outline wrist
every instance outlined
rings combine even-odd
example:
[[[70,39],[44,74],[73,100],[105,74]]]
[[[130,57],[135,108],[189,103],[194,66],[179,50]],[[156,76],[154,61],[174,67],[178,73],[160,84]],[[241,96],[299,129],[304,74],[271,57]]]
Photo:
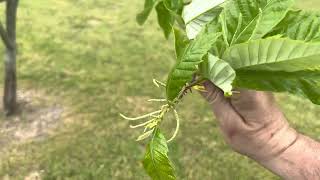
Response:
[[[257,157],[257,161],[271,161],[276,158],[280,156],[293,147],[298,140],[299,138],[299,133],[298,133],[292,128],[287,124],[273,134],[269,135],[272,136],[266,145],[265,149],[266,153],[261,155]]]
[[[246,155],[258,162],[266,162],[271,161],[282,154],[293,146],[296,142],[299,136],[297,132],[292,128],[289,125],[286,121],[282,121],[282,123],[274,123],[274,125],[270,125],[264,128],[262,132],[253,137],[259,139],[260,143],[256,143],[257,145],[261,147],[256,147],[257,151]],[[256,137],[261,137],[259,138]]]
[[[294,179],[300,180],[309,179],[307,180],[320,179],[320,145],[316,142],[309,138],[301,134],[296,133],[298,138],[294,141],[286,148],[281,151],[275,156],[267,160],[259,161],[260,165],[261,164],[271,171],[285,179],[296,180]]]

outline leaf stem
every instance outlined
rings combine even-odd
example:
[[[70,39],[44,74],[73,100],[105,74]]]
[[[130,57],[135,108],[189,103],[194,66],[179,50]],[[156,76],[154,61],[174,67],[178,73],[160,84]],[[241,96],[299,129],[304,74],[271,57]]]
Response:
[[[168,143],[172,141],[177,135],[179,131],[180,127],[180,121],[179,116],[176,110],[177,109],[173,109],[174,115],[175,115],[176,123],[177,123],[175,131],[172,137],[167,141]]]
[[[155,120],[153,119],[150,120],[145,122],[137,125],[129,125],[131,126],[129,127],[134,129],[135,128],[142,127],[148,124],[153,121]]]
[[[120,116],[125,119],[131,121],[133,121],[143,119],[149,117],[153,115],[161,112],[161,110],[157,110],[159,111],[155,111],[141,116],[132,118],[133,117],[128,117],[120,113]]]

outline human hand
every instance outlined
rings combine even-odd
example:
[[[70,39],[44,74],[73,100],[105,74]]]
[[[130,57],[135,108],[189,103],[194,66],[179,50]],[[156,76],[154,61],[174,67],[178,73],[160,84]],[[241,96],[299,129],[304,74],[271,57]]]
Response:
[[[204,85],[207,92],[202,92],[202,94],[211,106],[218,122],[218,124],[227,143],[236,151],[258,161],[258,162],[267,161],[281,154],[297,140],[298,134],[295,130],[291,128],[283,114],[276,105],[273,95],[270,93],[247,90],[241,90],[230,98],[225,98],[222,91],[210,82],[205,82]]]
[[[276,105],[273,95],[270,93],[247,90],[241,90],[230,98],[225,98],[222,91],[210,82],[203,83],[207,92],[201,92],[211,106],[218,122],[218,124],[224,136],[226,141],[234,150],[255,160],[266,168],[285,179],[296,180],[316,180],[320,179],[320,143],[312,139],[297,132],[291,128],[283,114]]]

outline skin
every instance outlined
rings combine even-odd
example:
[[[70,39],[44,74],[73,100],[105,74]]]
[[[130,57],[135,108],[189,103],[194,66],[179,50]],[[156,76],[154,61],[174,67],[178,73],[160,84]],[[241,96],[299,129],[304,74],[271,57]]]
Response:
[[[246,155],[274,173],[285,179],[296,180],[320,180],[320,143],[310,138],[299,133],[295,129],[291,128],[287,120],[275,102],[273,95],[270,93],[247,90],[239,90],[239,93],[235,93],[231,98],[225,98],[222,91],[210,82],[203,83],[207,92],[202,92],[203,97],[208,101],[215,115],[222,133],[226,141],[232,149],[241,154]]]

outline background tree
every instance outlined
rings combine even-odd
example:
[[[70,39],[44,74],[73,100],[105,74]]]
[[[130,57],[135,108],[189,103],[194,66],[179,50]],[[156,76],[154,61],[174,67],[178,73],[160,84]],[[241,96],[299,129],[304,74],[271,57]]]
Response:
[[[17,9],[19,0],[0,0],[0,2],[5,2],[6,6],[6,18],[5,27],[0,21],[0,35],[4,44],[6,49],[5,60],[5,74],[4,87],[3,104],[4,110],[6,115],[11,115],[16,111],[17,105],[16,98],[17,94],[16,89],[17,89],[16,70],[16,56],[17,52],[16,39],[16,25]]]

